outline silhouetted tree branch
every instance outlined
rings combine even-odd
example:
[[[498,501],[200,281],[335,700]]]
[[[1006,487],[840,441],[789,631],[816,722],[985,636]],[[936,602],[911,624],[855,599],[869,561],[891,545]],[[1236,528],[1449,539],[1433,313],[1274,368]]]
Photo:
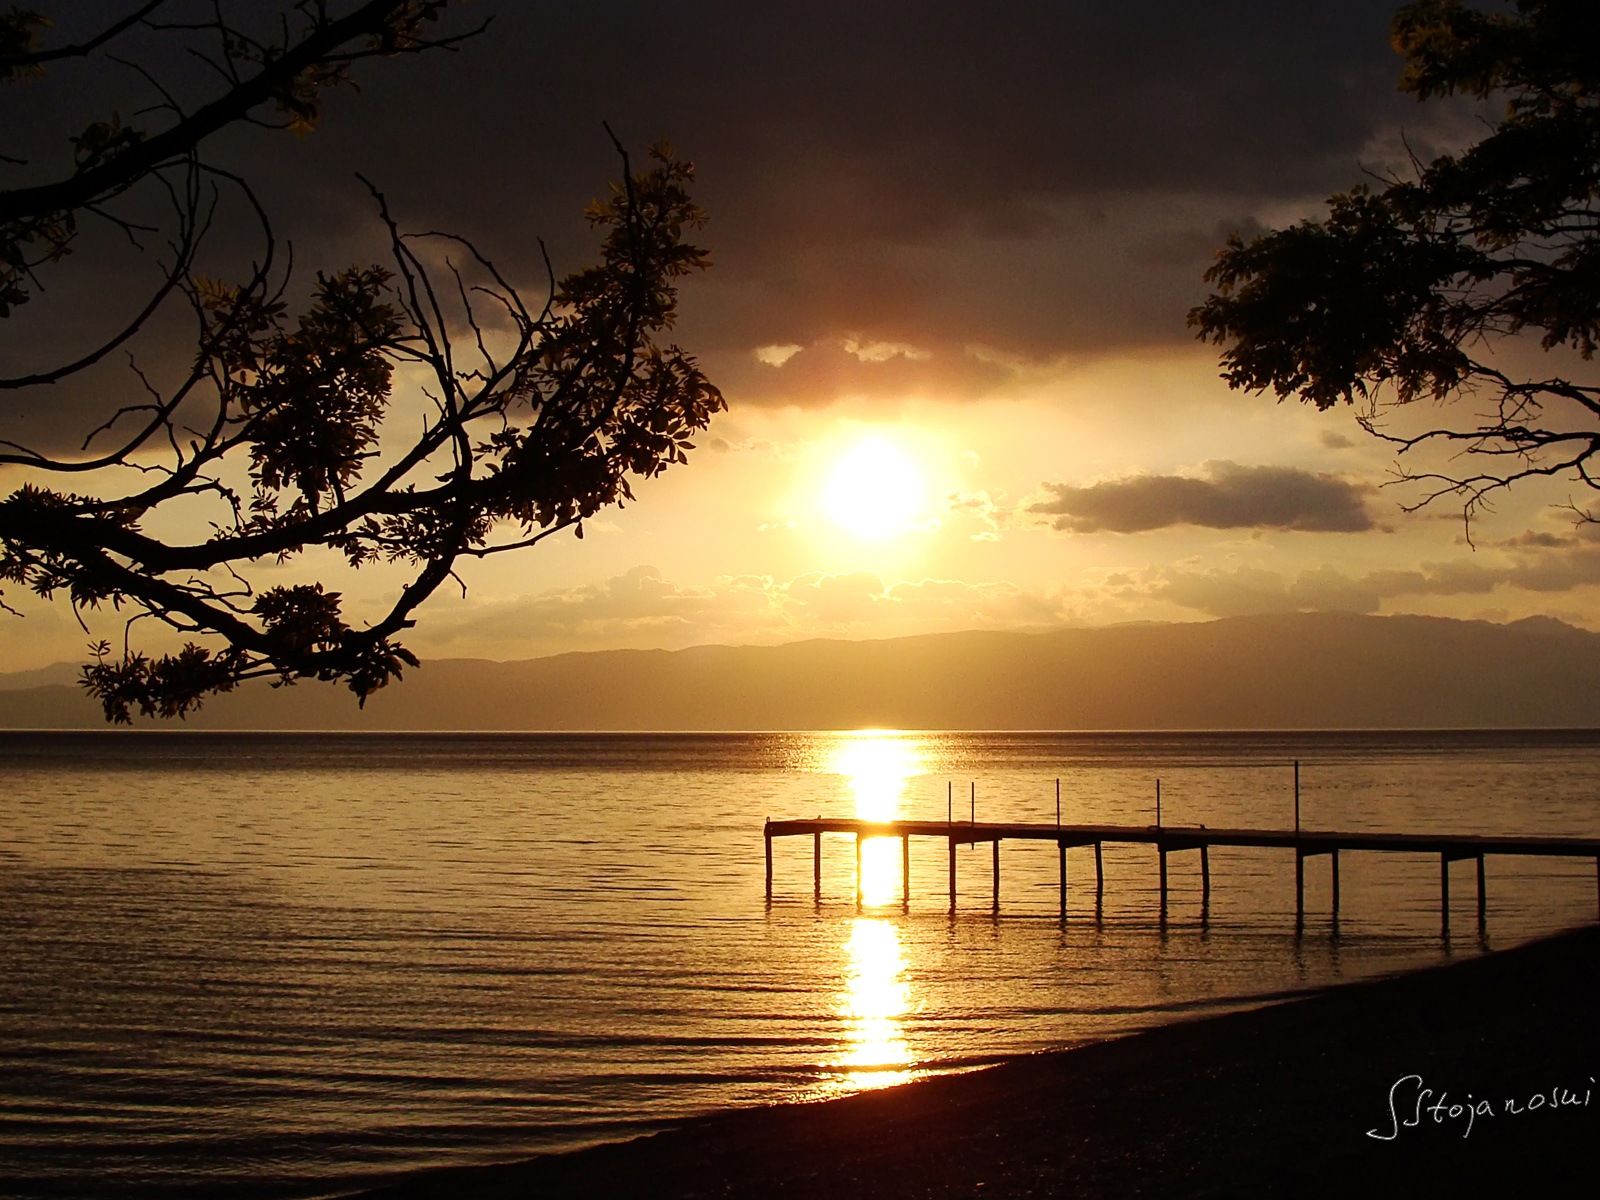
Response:
[[[37,390],[85,369],[131,339],[168,299],[185,304],[192,322],[194,353],[182,378],[161,388],[133,367],[135,389],[70,457],[15,443],[0,443],[0,467],[24,479],[0,504],[0,578],[83,611],[108,607],[159,622],[197,640],[159,658],[100,642],[83,680],[113,721],[181,714],[248,679],[344,681],[361,700],[418,661],[397,639],[463,556],[480,558],[530,546],[632,497],[630,481],[684,461],[692,437],[724,403],[690,357],[659,338],[673,324],[677,280],[708,265],[706,252],[686,240],[705,220],[687,192],[693,170],[662,146],[636,171],[620,145],[622,181],[587,214],[600,236],[599,263],[555,281],[535,307],[471,241],[451,234],[404,232],[377,186],[367,185],[388,240],[388,261],[317,273],[309,302],[294,311],[271,224],[245,179],[205,163],[201,140],[271,104],[301,129],[316,121],[320,88],[344,81],[354,59],[453,45],[462,36],[422,37],[445,4],[392,0],[348,9],[306,1],[288,6],[278,41],[263,41],[223,19],[157,25],[147,4],[101,36],[95,46],[138,24],[154,32],[214,35],[225,93],[172,123],[151,136],[109,120],[76,141],[78,169],[59,181],[0,193],[6,271],[0,317],[27,300],[34,271],[69,252],[79,218],[141,184],[161,188],[173,219],[162,283],[112,336],[67,363],[5,380],[14,404],[36,403]],[[219,280],[193,270],[223,190],[243,200],[260,233],[260,254],[246,278]],[[333,552],[353,569],[385,564],[405,573],[386,609],[358,624],[315,572],[316,552]],[[0,44],[4,64],[51,61],[31,40],[38,24],[7,16],[28,37]],[[258,589],[246,575],[259,561],[300,564],[302,580]],[[402,439],[394,392],[398,373],[427,404]],[[166,510],[209,510],[205,535],[171,536]]]
[[[1594,467],[1600,448],[1600,382],[1589,369],[1600,333],[1600,138],[1600,8],[1586,0],[1517,0],[1515,13],[1479,11],[1458,0],[1422,0],[1399,9],[1392,22],[1393,43],[1406,62],[1400,86],[1422,100],[1455,94],[1506,98],[1505,115],[1486,137],[1459,155],[1444,155],[1377,190],[1363,185],[1330,199],[1328,217],[1244,241],[1233,236],[1205,277],[1217,290],[1188,316],[1200,337],[1224,346],[1223,375],[1232,387],[1302,399],[1324,409],[1360,401],[1363,425],[1404,452],[1435,442],[1463,448],[1474,466],[1459,474],[1417,472],[1407,477],[1430,485],[1420,505],[1449,494],[1462,498],[1468,518],[1492,493],[1534,476],[1560,476],[1599,488]],[[1384,408],[1421,399],[1474,405],[1472,416],[1402,437],[1383,429]],[[1520,338],[1535,339],[1549,357],[1549,370],[1517,374],[1496,351]]]

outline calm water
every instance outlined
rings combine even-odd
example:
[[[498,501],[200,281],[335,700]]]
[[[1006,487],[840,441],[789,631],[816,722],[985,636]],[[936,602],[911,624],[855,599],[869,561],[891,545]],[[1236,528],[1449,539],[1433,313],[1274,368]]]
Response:
[[[775,903],[764,905],[761,824],[765,816],[945,817],[948,792],[963,816],[975,780],[978,819],[1052,820],[1059,777],[1065,821],[1151,822],[1157,776],[1168,824],[1292,825],[1291,759],[1300,758],[1306,827],[1600,836],[1600,735],[979,735],[873,733],[698,736],[251,736],[187,734],[0,735],[0,1195],[326,1195],[415,1166],[497,1159],[622,1137],[709,1108],[831,1095],[1105,1035],[1274,994],[1473,953],[1595,918],[1595,863],[1490,859],[1488,936],[1476,932],[1471,864],[1457,865],[1453,940],[1441,938],[1435,857],[1344,855],[1340,929],[1329,925],[1327,859],[1308,860],[1307,930],[1293,936],[1293,855],[1280,851],[1214,851],[1210,925],[1201,929],[1196,856],[1173,855],[1169,925],[1157,924],[1154,850],[1107,846],[1105,910],[1095,919],[1092,850],[1072,850],[1070,920],[1058,921],[1054,847],[1011,844],[1002,853],[1002,917],[989,913],[989,848],[961,852],[961,910],[947,914],[944,844],[913,841],[912,904],[901,910],[899,841],[867,843],[864,908],[856,909],[851,842],[825,841],[824,903],[812,904],[810,839],[777,842]]]

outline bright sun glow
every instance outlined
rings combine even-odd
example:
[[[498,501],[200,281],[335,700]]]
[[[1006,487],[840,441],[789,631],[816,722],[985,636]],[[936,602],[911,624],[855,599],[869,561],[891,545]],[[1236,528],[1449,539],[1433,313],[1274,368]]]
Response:
[[[905,530],[923,507],[924,482],[916,465],[902,449],[881,436],[873,436],[856,443],[836,460],[822,494],[822,507],[840,526],[864,540],[882,540]]]

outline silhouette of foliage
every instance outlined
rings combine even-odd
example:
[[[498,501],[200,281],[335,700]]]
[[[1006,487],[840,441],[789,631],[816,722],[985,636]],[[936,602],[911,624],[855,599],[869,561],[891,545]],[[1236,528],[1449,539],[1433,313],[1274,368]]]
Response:
[[[194,346],[182,379],[158,389],[130,359],[134,390],[71,456],[0,442],[0,467],[23,480],[0,503],[0,580],[84,610],[109,608],[160,622],[196,639],[159,657],[98,642],[82,679],[111,721],[180,716],[248,679],[342,681],[362,700],[419,662],[398,640],[417,607],[453,576],[456,562],[525,548],[633,497],[630,482],[680,462],[724,400],[687,354],[660,339],[673,323],[678,280],[709,265],[706,252],[688,240],[705,218],[688,193],[693,170],[663,145],[636,171],[619,143],[623,179],[586,214],[600,237],[598,264],[549,283],[541,302],[530,304],[487,255],[461,236],[404,233],[377,187],[366,184],[388,240],[388,261],[315,274],[308,301],[296,309],[269,220],[246,181],[203,160],[204,139],[240,123],[305,131],[316,125],[323,90],[348,81],[352,64],[367,57],[449,48],[473,32],[432,36],[445,2],[382,0],[345,6],[302,0],[230,19],[225,5],[205,6],[205,20],[174,17],[156,0],[77,45],[43,47],[44,19],[14,6],[0,17],[0,87],[15,87],[64,57],[93,58],[126,34],[208,40],[221,91],[190,111],[168,96],[155,111],[168,119],[158,130],[99,120],[73,139],[73,166],[64,176],[0,192],[0,319],[39,299],[40,273],[72,253],[86,219],[143,232],[115,204],[132,193],[165,197],[171,225],[161,284],[111,336],[52,368],[0,380],[14,404],[43,404],[48,386],[86,371],[133,338],[169,302],[191,314]],[[262,252],[245,279],[211,278],[195,261],[224,191],[255,217]],[[331,550],[353,569],[384,564],[404,575],[385,611],[359,622],[315,573]],[[298,570],[300,580],[259,589],[246,574],[261,562]],[[209,507],[209,532],[199,537],[189,516],[201,503]]]
[[[1517,0],[1514,12],[1483,12],[1457,0],[1419,0],[1400,9],[1392,20],[1392,42],[1405,61],[1400,87],[1422,100],[1455,95],[1505,98],[1504,115],[1483,139],[1462,152],[1415,164],[1415,176],[1332,196],[1327,217],[1244,240],[1232,236],[1205,277],[1216,291],[1188,316],[1199,337],[1223,346],[1223,376],[1233,388],[1299,398],[1322,409],[1358,401],[1366,428],[1407,451],[1427,443],[1453,444],[1468,451],[1466,474],[1409,474],[1430,485],[1419,506],[1446,494],[1462,498],[1467,518],[1496,491],[1533,476],[1568,476],[1598,488],[1593,462],[1600,449],[1600,383],[1589,369],[1600,333],[1600,108],[1600,7],[1587,0]],[[1378,420],[1387,407],[1420,401],[1449,402],[1475,410],[1467,419],[1403,437],[1382,431]],[[1547,366],[1518,372],[1506,339],[1537,339]]]

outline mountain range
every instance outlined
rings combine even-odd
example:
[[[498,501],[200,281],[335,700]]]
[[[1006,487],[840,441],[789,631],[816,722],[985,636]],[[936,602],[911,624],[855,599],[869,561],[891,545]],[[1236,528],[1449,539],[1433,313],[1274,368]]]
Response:
[[[185,724],[202,729],[407,730],[752,730],[878,727],[918,729],[1211,729],[1600,727],[1600,636],[1545,617],[1505,624],[1437,618],[1323,613],[1250,616],[1197,623],[1135,624],[1035,632],[963,632],[867,641],[814,640],[774,646],[705,646],[674,651],[635,650],[571,653],[522,661],[435,659],[369,699],[364,709],[341,687],[312,683],[280,688],[257,682],[211,700]],[[70,681],[76,670],[63,666],[0,677],[0,728],[94,728],[104,724],[97,705]]]

